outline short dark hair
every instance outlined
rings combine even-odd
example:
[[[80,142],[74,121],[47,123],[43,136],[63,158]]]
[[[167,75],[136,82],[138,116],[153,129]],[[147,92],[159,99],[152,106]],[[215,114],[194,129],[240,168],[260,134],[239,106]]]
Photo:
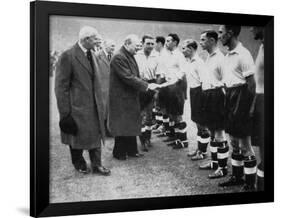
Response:
[[[142,38],[142,43],[144,43],[146,39],[155,39],[150,35],[144,35]]]
[[[171,33],[167,35],[171,37],[172,37],[173,41],[176,41],[176,45],[178,45],[180,41],[180,39],[178,35],[174,33]]]
[[[206,30],[201,33],[202,34],[207,34],[205,35],[209,38],[213,38],[215,41],[216,43],[218,40],[218,33],[214,30]]]
[[[234,36],[237,37],[239,36],[241,30],[241,26],[231,25],[224,25],[225,29],[228,31],[232,30],[230,31],[232,31]]]
[[[165,43],[165,38],[162,36],[157,36],[156,39],[156,43],[160,42],[163,46]]]
[[[186,47],[190,47],[194,49],[195,50],[197,50],[198,46],[198,44],[195,40],[191,39],[186,39],[187,40],[184,40],[185,45],[186,43]]]

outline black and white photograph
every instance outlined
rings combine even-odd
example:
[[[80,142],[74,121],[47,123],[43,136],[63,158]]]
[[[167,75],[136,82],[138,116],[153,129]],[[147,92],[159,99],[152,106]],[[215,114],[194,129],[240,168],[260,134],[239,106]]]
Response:
[[[280,148],[279,126],[281,115],[279,108],[281,101],[279,96],[281,77],[280,47],[281,13],[276,1],[213,0],[208,1],[128,0],[34,0],[30,1],[13,0],[2,3],[1,20],[1,92],[1,176],[0,193],[1,217],[54,217],[141,218],[146,217],[237,218],[248,217],[263,218],[280,213]]]
[[[273,107],[273,25],[274,17],[269,15],[236,14],[155,8],[130,7],[114,5],[103,5],[36,1],[30,4],[30,53],[31,57],[30,92],[30,126],[30,216],[49,216],[120,212],[258,203],[274,202]]]
[[[49,19],[50,66],[49,70],[50,98],[50,203],[57,203],[179,196],[249,192],[264,191],[264,27],[221,24],[187,23],[168,22],[51,15]]]

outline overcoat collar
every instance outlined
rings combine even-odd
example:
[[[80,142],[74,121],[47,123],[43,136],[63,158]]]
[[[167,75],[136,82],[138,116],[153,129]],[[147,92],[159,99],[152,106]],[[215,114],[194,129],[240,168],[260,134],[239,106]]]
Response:
[[[137,63],[133,55],[128,52],[124,46],[122,46],[121,49],[121,53],[123,53],[133,64],[137,71],[138,76],[139,76],[139,72]]]

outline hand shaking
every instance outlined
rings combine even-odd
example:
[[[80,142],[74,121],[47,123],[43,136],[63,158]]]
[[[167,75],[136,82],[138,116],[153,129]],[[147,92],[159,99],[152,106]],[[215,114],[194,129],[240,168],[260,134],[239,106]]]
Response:
[[[150,83],[149,85],[148,83],[148,88],[147,89],[149,90],[156,91],[156,90],[161,88],[162,87],[158,84],[154,83]]]

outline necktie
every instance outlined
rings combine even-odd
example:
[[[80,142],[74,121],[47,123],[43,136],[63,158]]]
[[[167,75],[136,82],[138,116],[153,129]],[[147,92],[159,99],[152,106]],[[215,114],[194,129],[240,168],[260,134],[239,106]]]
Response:
[[[112,60],[111,59],[111,54],[108,54],[108,61]]]
[[[92,54],[90,49],[88,49],[86,54],[87,56],[87,58],[91,66],[92,71],[94,74],[94,70],[93,59]]]

